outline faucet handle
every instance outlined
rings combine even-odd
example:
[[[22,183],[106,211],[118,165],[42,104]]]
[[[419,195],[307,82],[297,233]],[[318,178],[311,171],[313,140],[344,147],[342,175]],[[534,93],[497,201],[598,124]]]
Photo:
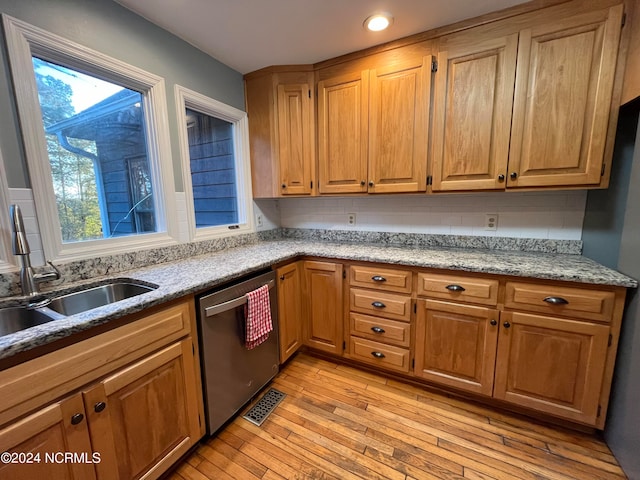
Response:
[[[46,261],[51,267],[53,269],[45,272],[39,273],[33,275],[34,279],[38,282],[48,281],[52,281],[60,279],[62,275],[60,271],[51,261]]]
[[[62,275],[60,271],[51,261],[47,261],[47,264],[49,264],[53,270],[53,272],[46,272],[45,275],[52,275],[54,276],[53,280],[59,280],[62,276]]]

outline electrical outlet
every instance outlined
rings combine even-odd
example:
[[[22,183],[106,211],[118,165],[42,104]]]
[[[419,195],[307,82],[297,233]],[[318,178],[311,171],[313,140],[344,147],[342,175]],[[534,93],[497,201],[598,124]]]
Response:
[[[497,229],[498,219],[498,215],[496,214],[485,214],[485,225],[484,230],[491,231],[496,231]]]
[[[356,225],[356,214],[354,213],[349,213],[347,217],[347,223],[349,226],[353,226]]]
[[[257,227],[262,227],[263,225],[263,216],[262,214],[258,214],[257,216],[256,214],[256,223]]]

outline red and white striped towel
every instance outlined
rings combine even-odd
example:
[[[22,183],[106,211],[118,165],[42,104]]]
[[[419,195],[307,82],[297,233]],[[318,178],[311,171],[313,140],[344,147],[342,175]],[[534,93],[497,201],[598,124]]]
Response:
[[[246,331],[246,336],[245,340],[247,349],[250,350],[258,346],[266,340],[273,329],[270,306],[269,295],[269,290],[267,285],[263,285],[257,289],[246,294],[247,300]]]

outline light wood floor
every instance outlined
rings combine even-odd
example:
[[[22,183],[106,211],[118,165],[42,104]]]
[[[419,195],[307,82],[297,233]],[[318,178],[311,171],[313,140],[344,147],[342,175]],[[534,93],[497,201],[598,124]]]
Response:
[[[626,478],[608,448],[598,437],[560,428],[553,428],[513,415],[497,412],[475,404],[433,393],[422,389],[299,353],[274,380],[273,386],[288,394],[260,428],[239,417],[215,437],[204,440],[198,449],[172,473],[170,480],[267,479],[458,479],[525,479],[529,480],[548,479],[617,479]]]

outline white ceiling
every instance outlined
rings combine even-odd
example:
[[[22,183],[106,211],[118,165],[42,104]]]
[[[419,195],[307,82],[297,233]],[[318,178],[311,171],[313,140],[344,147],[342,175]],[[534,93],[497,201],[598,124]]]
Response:
[[[244,74],[270,65],[287,64],[310,64],[375,45],[521,3],[526,0],[115,0],[120,4],[179,37],[234,69]],[[389,11],[394,17],[394,24],[385,32],[368,32],[361,26],[365,18],[377,11]]]

